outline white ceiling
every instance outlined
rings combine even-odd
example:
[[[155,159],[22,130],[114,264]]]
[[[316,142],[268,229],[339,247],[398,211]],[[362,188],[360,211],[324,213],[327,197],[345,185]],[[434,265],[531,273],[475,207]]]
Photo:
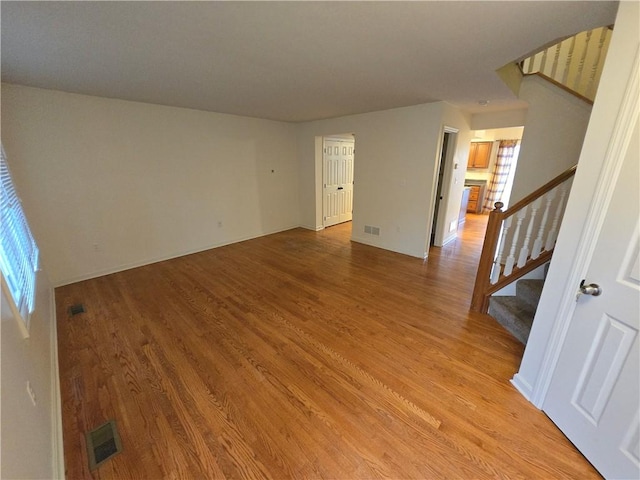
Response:
[[[326,118],[444,100],[471,112],[506,109],[523,106],[494,73],[496,69],[562,37],[614,22],[617,2],[576,1],[364,2],[18,2],[1,1],[1,81],[70,92],[294,122]],[[479,107],[478,100],[490,100],[489,107]]]

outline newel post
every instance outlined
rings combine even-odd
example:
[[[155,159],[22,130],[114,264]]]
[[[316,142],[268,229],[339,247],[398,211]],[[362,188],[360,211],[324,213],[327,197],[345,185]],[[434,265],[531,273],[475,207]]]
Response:
[[[471,310],[476,312],[487,313],[488,309],[489,298],[486,292],[490,284],[490,277],[497,246],[498,239],[503,218],[503,214],[502,207],[505,205],[501,202],[495,202],[495,209],[490,212],[481,255],[480,258],[472,297]]]

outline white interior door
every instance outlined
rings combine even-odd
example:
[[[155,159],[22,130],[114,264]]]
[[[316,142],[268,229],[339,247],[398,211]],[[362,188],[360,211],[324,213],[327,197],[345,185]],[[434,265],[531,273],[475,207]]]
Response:
[[[325,227],[339,223],[338,191],[339,181],[338,177],[339,165],[339,142],[333,140],[325,139],[323,147],[323,219]]]
[[[597,236],[596,246],[586,274],[586,283],[597,283],[603,291],[599,296],[580,295],[550,386],[542,408],[575,445],[606,478],[640,478],[640,397],[639,392],[640,366],[638,333],[640,328],[640,199],[638,186],[640,159],[638,119],[636,114],[635,125],[628,148],[619,155],[623,160],[605,217]]]
[[[354,141],[348,141],[346,142],[341,142],[340,149],[340,154],[339,167],[341,171],[339,176],[341,183],[339,187],[340,196],[342,201],[339,204],[339,222],[343,222],[352,220],[353,204],[353,192],[354,150]]]
[[[323,150],[323,218],[325,227],[352,220],[353,202],[353,185],[354,141],[346,140],[324,139]]]

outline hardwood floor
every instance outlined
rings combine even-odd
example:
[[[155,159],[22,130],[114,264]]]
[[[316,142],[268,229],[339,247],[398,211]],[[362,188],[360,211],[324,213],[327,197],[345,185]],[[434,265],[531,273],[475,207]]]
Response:
[[[349,241],[350,223],[315,232],[297,229],[58,288],[56,293],[66,469],[68,478],[340,478],[599,478],[596,472],[543,413],[531,406],[509,383],[519,364],[524,348],[490,317],[468,311],[486,217],[469,215],[461,239],[431,253],[427,262]],[[117,421],[124,450],[91,473],[88,468],[84,434],[112,417]],[[87,313],[69,317],[68,306],[83,302]]]

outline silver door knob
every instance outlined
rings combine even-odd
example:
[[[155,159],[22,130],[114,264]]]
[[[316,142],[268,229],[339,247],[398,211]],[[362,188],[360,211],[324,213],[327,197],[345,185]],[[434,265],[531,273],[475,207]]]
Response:
[[[593,283],[586,285],[585,284],[585,280],[582,280],[581,284],[580,285],[580,293],[582,294],[594,296],[598,296],[602,294],[602,290],[600,286],[597,284]]]

